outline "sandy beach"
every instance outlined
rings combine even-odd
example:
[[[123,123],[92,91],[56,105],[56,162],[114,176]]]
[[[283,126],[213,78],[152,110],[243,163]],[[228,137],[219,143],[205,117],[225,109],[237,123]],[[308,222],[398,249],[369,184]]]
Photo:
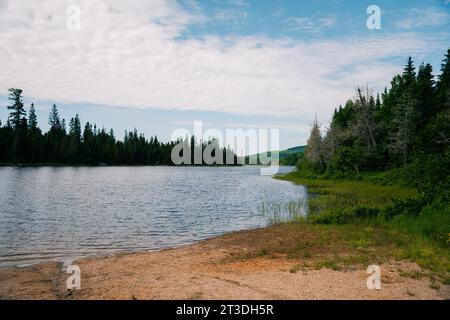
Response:
[[[187,246],[159,251],[123,254],[106,257],[95,257],[82,259],[74,262],[81,269],[81,290],[68,290],[66,286],[67,274],[60,263],[50,262],[23,268],[6,268],[0,270],[0,299],[7,299],[446,299],[450,298],[448,286],[442,286],[438,289],[430,287],[430,279],[426,277],[416,278],[400,276],[400,272],[421,270],[416,264],[404,261],[389,261],[381,266],[382,290],[368,290],[366,284],[368,276],[365,269],[353,268],[343,271],[336,271],[326,268],[306,270],[294,269],[303,259],[289,257],[283,254],[258,255],[259,245],[267,241],[277,241],[277,237],[289,237],[284,225],[267,228],[233,233]],[[311,235],[305,234],[305,238]]]

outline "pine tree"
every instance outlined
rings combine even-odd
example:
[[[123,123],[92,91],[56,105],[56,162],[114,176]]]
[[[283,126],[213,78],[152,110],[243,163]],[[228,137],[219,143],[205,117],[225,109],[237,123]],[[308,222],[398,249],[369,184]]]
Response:
[[[416,75],[415,71],[414,62],[411,57],[409,57],[406,66],[404,67],[404,71],[402,77],[404,85],[408,88],[413,83],[414,83]]]
[[[439,105],[439,110],[450,109],[450,50],[449,48],[441,65],[441,73],[438,77],[437,89],[438,93]]]
[[[28,120],[28,129],[31,131],[35,131],[37,128],[37,117],[35,111],[34,103],[32,103],[30,107],[29,115]]]
[[[49,122],[48,122],[50,126],[50,131],[59,131],[61,128],[61,121],[59,115],[59,113],[55,104],[53,104],[49,117]]]
[[[64,135],[66,134],[66,123],[64,117],[61,122],[61,130]]]
[[[450,83],[450,49],[448,49],[441,66],[441,73],[438,77],[439,81],[439,86],[448,88]]]
[[[432,73],[432,66],[429,64],[425,64],[420,65],[417,76],[417,80],[416,91],[417,100],[418,116],[417,131],[419,131],[425,127],[425,126],[430,120],[437,112],[435,97],[435,84],[434,77]]]
[[[10,88],[8,91],[10,92],[8,100],[13,101],[11,105],[7,107],[10,110],[12,110],[9,116],[10,125],[15,129],[22,127],[26,122],[24,106],[22,96],[22,89]]]
[[[375,106],[375,110],[378,111],[381,109],[381,102],[380,95],[378,92],[377,94]]]
[[[76,114],[75,117],[70,120],[69,127],[69,134],[74,138],[77,143],[81,142],[81,124],[80,119],[78,114]]]

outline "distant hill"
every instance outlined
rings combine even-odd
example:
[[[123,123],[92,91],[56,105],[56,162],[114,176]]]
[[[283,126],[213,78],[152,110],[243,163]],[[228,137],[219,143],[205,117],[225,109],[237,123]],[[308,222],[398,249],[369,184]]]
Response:
[[[307,146],[298,146],[284,150],[279,151],[279,154],[280,164],[285,165],[294,165],[297,163],[299,156],[303,154],[305,151],[305,147]],[[246,159],[246,163],[249,163],[250,159],[254,161],[263,155],[265,156],[269,155],[270,157],[271,151],[263,153],[247,156]]]
[[[299,146],[291,148],[281,151],[280,152],[280,158],[282,157],[281,154],[286,155],[294,153],[298,154],[299,153],[303,154],[305,150],[306,146]]]

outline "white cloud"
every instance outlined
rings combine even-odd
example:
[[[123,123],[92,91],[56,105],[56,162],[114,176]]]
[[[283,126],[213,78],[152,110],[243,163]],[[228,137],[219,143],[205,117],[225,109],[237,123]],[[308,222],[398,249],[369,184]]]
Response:
[[[248,13],[243,11],[231,9],[221,9],[216,11],[214,16],[215,20],[223,22],[232,21],[236,21],[245,19],[248,17]]]
[[[309,133],[311,126],[310,124],[300,123],[295,123],[295,124],[283,122],[258,123],[252,123],[230,122],[211,122],[201,122],[205,129],[212,128],[240,129],[276,129],[294,132]],[[172,124],[188,128],[193,126],[193,123],[198,120],[193,119],[191,120],[187,120],[173,121]]]
[[[303,117],[316,113],[324,118],[328,118],[330,110],[353,95],[354,87],[369,80],[371,85],[382,87],[388,83],[394,73],[401,71],[401,66],[381,62],[387,57],[420,53],[441,46],[432,38],[423,39],[413,34],[406,34],[359,40],[349,39],[305,42],[288,39],[272,39],[261,37],[231,37],[211,36],[200,39],[185,39],[180,35],[191,25],[204,22],[206,18],[199,13],[186,12],[174,1],[162,0],[125,2],[117,0],[106,1],[44,0],[39,2],[20,0],[2,1],[3,8],[0,13],[0,94],[6,94],[9,87],[22,87],[26,96],[37,99],[75,103],[85,102],[121,107],[217,111],[248,115],[257,114]],[[72,3],[78,3],[82,11],[81,30],[70,32],[66,27],[66,7]]]
[[[423,27],[428,27],[439,26],[447,24],[450,22],[450,14],[444,11],[439,10],[434,8],[412,8],[408,13],[406,17],[396,22],[396,26],[403,29],[409,29]]]
[[[195,0],[186,0],[186,2],[192,9],[197,10],[202,10],[203,8],[201,4],[199,2]]]
[[[336,21],[336,18],[332,16],[328,16],[326,17],[322,17],[318,18],[314,17],[292,17],[284,20],[284,22],[287,27],[289,31],[299,31],[316,32],[320,32],[335,25]]]

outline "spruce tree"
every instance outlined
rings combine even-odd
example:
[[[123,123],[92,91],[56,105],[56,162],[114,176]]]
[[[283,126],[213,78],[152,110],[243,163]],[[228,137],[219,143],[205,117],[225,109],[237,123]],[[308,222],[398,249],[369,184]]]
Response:
[[[441,73],[438,77],[439,81],[439,86],[442,87],[447,87],[448,89],[450,82],[450,49],[448,49],[441,66]]]
[[[414,62],[411,57],[409,57],[406,66],[404,67],[404,71],[402,77],[403,82],[407,88],[415,81],[416,74],[415,71]]]
[[[29,115],[28,120],[28,129],[31,131],[35,131],[37,128],[37,117],[35,111],[34,103],[32,103],[30,107]]]
[[[69,134],[74,138],[76,142],[80,143],[81,141],[81,124],[80,119],[78,114],[76,114],[75,117],[70,120],[69,127]]]
[[[450,50],[449,48],[441,65],[441,73],[438,77],[437,89],[438,93],[439,104],[438,106],[439,110],[450,109]]]
[[[61,128],[60,128],[63,134],[65,135],[66,133],[66,123],[64,117],[61,122]]]
[[[13,103],[9,106],[7,106],[8,110],[12,110],[9,116],[10,125],[15,129],[22,127],[26,122],[24,106],[22,96],[22,89],[11,88],[7,91],[9,91],[9,99]]]
[[[59,115],[59,113],[55,104],[53,104],[49,117],[49,122],[48,122],[50,126],[50,131],[57,131],[61,129],[61,121]]]
[[[432,66],[429,64],[423,64],[423,62],[419,69],[417,76],[417,84],[416,89],[418,120],[417,126],[417,130],[423,129],[430,119],[435,115],[437,111],[435,98],[435,84],[434,77],[432,73]]]

